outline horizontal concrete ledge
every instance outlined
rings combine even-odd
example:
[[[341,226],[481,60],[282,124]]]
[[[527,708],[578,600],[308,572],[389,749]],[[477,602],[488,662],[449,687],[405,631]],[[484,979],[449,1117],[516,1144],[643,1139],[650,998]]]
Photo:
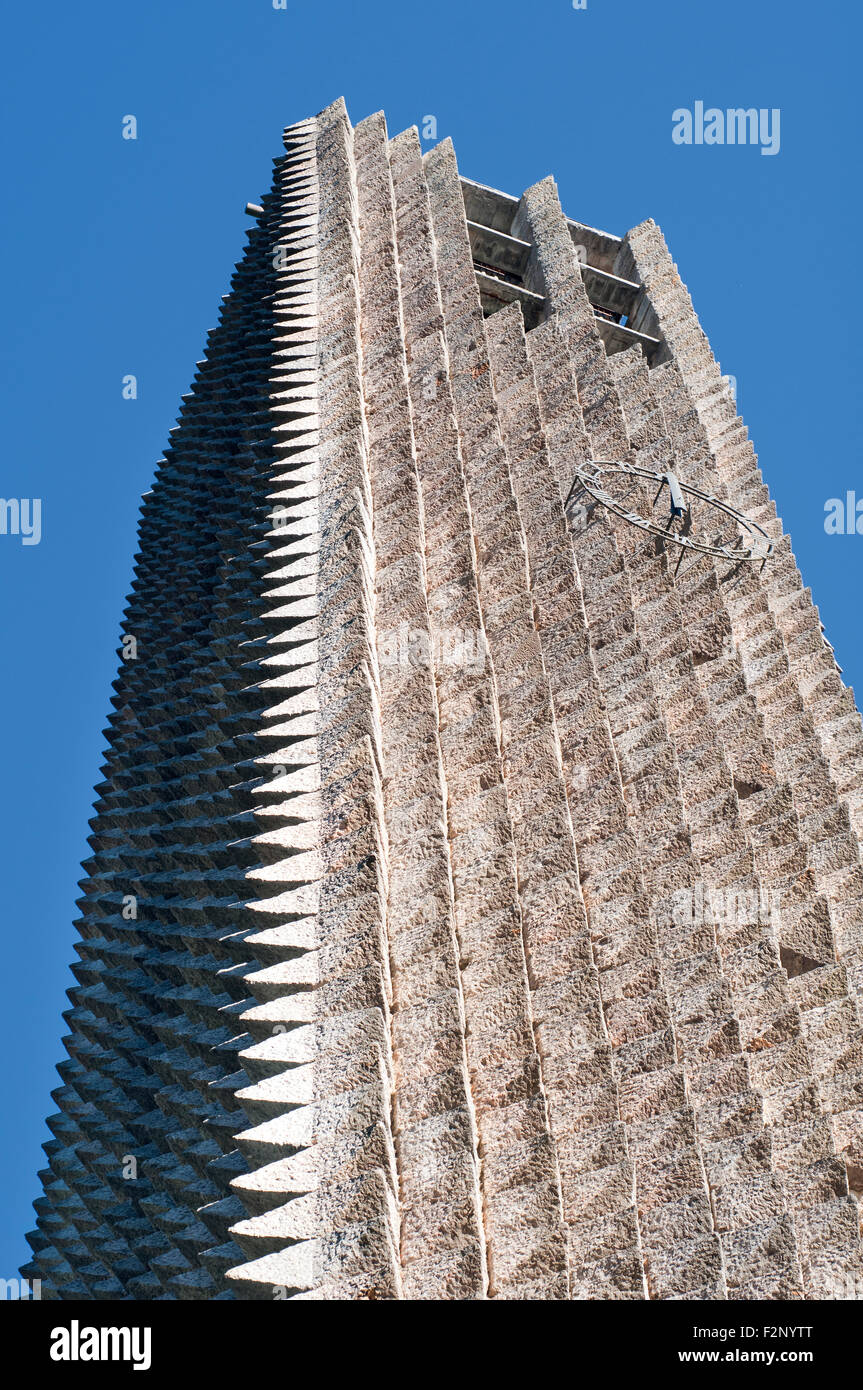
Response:
[[[571,218],[565,218],[574,246],[584,248],[583,260],[597,268],[610,273],[613,272],[615,261],[623,240],[610,233],[583,224]]]
[[[509,234],[520,199],[496,189],[461,176],[460,178],[467,219],[492,230],[499,231]]]
[[[632,311],[634,302],[642,287],[637,283],[629,281],[589,264],[582,263],[582,276],[590,299],[593,304],[613,312],[627,315]]]
[[[531,247],[529,243],[489,227],[479,224],[468,219],[467,223],[470,240],[472,256],[475,261],[499,270],[504,274],[522,277],[526,269]]]
[[[624,350],[637,343],[641,343],[649,357],[661,346],[661,340],[639,332],[623,325],[614,323],[596,314],[595,322],[609,354]]]
[[[467,219],[490,229],[509,234],[521,197],[507,193],[485,184],[460,176],[461,184]],[[588,260],[602,269],[610,271],[613,267],[614,259],[622,243],[622,238],[567,217],[566,221],[574,244],[586,246]]]
[[[475,269],[476,277],[482,301],[483,309],[486,316],[512,302],[521,303],[527,329],[532,328],[540,321],[544,314],[546,301],[544,297],[508,281]]]

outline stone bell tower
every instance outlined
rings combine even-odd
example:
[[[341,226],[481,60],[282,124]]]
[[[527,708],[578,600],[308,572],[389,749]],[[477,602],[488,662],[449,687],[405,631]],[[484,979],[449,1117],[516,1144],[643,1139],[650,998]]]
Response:
[[[145,506],[82,895],[75,977],[29,1275],[56,1299],[861,1299],[860,1193],[863,1189],[863,732],[721,373],[657,225],[647,221],[621,239],[566,218],[551,178],[515,198],[461,178],[449,141],[423,155],[414,129],[389,139],[382,114],[352,127],[342,102],[291,128],[232,281]]]

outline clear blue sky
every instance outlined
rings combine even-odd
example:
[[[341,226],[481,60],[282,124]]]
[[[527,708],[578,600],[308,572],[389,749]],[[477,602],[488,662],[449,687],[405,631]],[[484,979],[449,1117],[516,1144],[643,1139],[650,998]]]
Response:
[[[38,546],[0,535],[3,679],[0,690],[4,788],[0,804],[0,902],[4,914],[1,1114],[9,1123],[0,1151],[0,1277],[12,1277],[26,1249],[60,1042],[74,936],[71,924],[115,668],[121,610],[131,577],[137,511],[244,242],[244,205],[266,190],[283,125],[315,113],[343,93],[353,121],[383,107],[392,133],[434,114],[440,135],[453,137],[463,174],[514,193],[553,171],[570,216],[619,234],[649,215],[661,223],[724,371],[737,377],[740,406],[848,682],[860,686],[859,607],[863,536],[825,536],[824,501],[862,486],[858,388],[863,364],[857,272],[860,209],[859,6],[794,0],[593,0],[576,12],[570,0],[296,3],[275,11],[270,0],[83,0],[75,4],[52,1],[7,9],[2,101],[6,200],[2,232],[4,445],[0,495],[43,499],[42,538]],[[699,101],[713,107],[781,108],[781,153],[764,158],[757,148],[675,146],[671,112]],[[123,401],[120,380],[129,372],[140,380],[137,401]],[[127,113],[139,119],[138,141],[120,138]]]

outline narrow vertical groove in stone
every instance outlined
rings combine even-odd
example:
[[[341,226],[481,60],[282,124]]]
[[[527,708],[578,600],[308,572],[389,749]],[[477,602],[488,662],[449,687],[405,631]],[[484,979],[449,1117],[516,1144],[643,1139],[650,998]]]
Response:
[[[620,240],[566,220],[550,178],[515,199],[461,180],[449,141],[423,156],[415,129],[389,140],[382,114],[352,128],[343,101],[285,130],[282,154],[145,505],[82,894],[68,1032],[27,1276],[51,1299],[861,1299],[860,1197],[863,1187],[863,733],[725,384],[657,226],[647,221]],[[575,468],[599,457],[677,475],[762,524],[776,547],[763,571],[708,555],[685,557],[602,505],[563,512]],[[629,503],[644,515],[655,505],[650,486],[634,478]],[[628,326],[614,322],[609,294],[634,305]]]

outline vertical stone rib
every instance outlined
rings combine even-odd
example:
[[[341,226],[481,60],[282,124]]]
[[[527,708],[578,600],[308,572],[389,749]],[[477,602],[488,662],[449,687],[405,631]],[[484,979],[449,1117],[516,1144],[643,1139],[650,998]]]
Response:
[[[388,928],[393,971],[393,1030],[395,1071],[395,1140],[400,1172],[403,1284],[405,1297],[427,1299],[483,1298],[487,1281],[475,1122],[466,1067],[463,1005],[447,840],[447,817],[425,581],[424,540],[400,306],[392,187],[384,118],[377,115],[360,124],[355,133],[362,254],[361,277],[364,379],[374,511],[376,612],[381,691],[383,791],[389,850]]]
[[[567,1278],[556,1167],[533,1035],[513,832],[503,775],[493,677],[482,658],[474,671],[464,662],[448,664],[439,657],[454,632],[484,658],[485,638],[477,581],[472,527],[453,400],[429,201],[416,132],[408,131],[390,143],[405,328],[419,472],[426,523],[426,568],[449,815],[449,842],[467,1031],[467,1057],[482,1154],[482,1185],[491,1293],[496,1296],[566,1297]]]

